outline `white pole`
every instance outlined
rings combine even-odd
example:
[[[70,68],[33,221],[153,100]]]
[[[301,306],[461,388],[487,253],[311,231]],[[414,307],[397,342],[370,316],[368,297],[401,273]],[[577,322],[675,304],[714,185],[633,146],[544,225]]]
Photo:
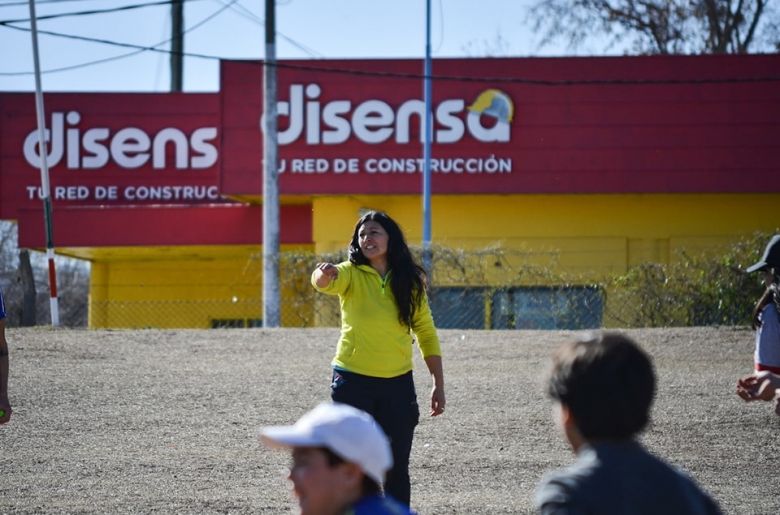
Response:
[[[279,207],[277,159],[278,154],[277,141],[277,98],[275,32],[275,0],[266,0],[265,5],[266,22],[265,27],[265,59],[263,72],[264,80],[263,106],[264,113],[263,170],[263,327],[280,327],[279,251]]]
[[[426,38],[424,72],[424,101],[425,105],[423,158],[424,162],[423,183],[423,266],[428,276],[429,285],[432,280],[431,233],[431,165],[432,117],[432,93],[431,76],[432,72],[431,53],[431,0],[426,0]]]
[[[45,123],[45,115],[41,82],[35,4],[34,0],[29,0],[34,65],[36,113],[38,130],[42,197],[43,204],[49,279],[51,324],[59,327],[59,318],[56,271],[54,259],[55,254],[53,240],[52,216],[53,212],[50,191],[48,163],[48,150]]]

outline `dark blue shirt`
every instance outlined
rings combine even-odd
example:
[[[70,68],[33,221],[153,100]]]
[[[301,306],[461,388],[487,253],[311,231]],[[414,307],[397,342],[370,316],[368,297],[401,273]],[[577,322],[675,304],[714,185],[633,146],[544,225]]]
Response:
[[[0,320],[6,318],[6,313],[4,303],[3,295],[1,289],[0,292]]]
[[[635,441],[603,443],[581,447],[575,464],[547,475],[542,481],[536,493],[536,506],[541,514],[619,514],[689,514],[704,515],[721,513],[717,504],[686,475],[648,452]]]
[[[408,507],[389,496],[383,497],[379,495],[375,495],[362,498],[349,510],[344,515],[415,515],[417,514]]]

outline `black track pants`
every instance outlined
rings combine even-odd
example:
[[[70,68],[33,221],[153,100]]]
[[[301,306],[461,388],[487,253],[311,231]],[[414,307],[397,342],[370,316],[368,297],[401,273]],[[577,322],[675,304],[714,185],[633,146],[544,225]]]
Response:
[[[377,378],[334,369],[331,387],[331,397],[333,401],[347,404],[367,412],[373,416],[390,440],[393,457],[393,467],[388,473],[384,487],[386,493],[403,503],[410,504],[410,495],[409,458],[411,450],[414,430],[419,420],[419,412],[412,372],[392,378]]]

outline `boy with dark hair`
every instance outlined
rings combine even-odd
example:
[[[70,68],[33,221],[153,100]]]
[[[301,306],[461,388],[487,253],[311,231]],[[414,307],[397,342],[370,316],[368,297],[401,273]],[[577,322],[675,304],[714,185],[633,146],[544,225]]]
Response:
[[[275,426],[263,428],[260,433],[260,438],[266,445],[291,449],[293,462],[288,478],[293,484],[294,492],[298,500],[301,515],[414,515],[408,507],[388,496],[381,496],[381,486],[392,463],[392,455],[389,442],[383,431],[370,415],[349,405],[336,403],[324,403],[307,413],[292,426]]]
[[[555,402],[560,426],[578,458],[573,465],[550,474],[544,478],[536,493],[536,505],[541,514],[655,514],[664,513],[687,514],[719,514],[719,507],[691,479],[644,449],[635,438],[647,425],[655,391],[655,376],[650,358],[629,337],[616,333],[605,333],[589,339],[564,344],[553,356],[553,364],[547,384],[547,392]]]

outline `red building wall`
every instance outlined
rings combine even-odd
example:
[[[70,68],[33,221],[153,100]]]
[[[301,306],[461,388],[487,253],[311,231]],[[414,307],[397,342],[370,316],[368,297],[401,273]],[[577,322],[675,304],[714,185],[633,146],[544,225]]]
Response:
[[[780,117],[779,55],[750,56],[663,56],[645,57],[435,60],[434,75],[445,79],[433,81],[434,108],[446,100],[461,99],[468,108],[486,89],[499,89],[509,97],[515,109],[508,142],[484,143],[467,134],[455,143],[433,145],[433,158],[445,160],[494,157],[512,162],[510,173],[434,173],[432,192],[439,194],[478,193],[566,193],[749,192],[766,191],[763,180],[778,173]],[[411,142],[400,145],[391,139],[377,144],[362,143],[353,133],[343,145],[306,144],[305,132],[296,141],[280,147],[280,157],[288,169],[280,178],[281,193],[420,193],[420,173],[373,173],[365,166],[373,159],[391,158],[412,159],[422,155],[414,117]],[[421,60],[344,61],[298,61],[282,64],[278,71],[280,101],[289,102],[291,85],[316,85],[319,95],[307,100],[322,111],[330,102],[348,100],[350,109],[341,117],[348,121],[360,104],[370,100],[383,100],[395,113],[404,102],[422,98]],[[222,64],[222,107],[224,160],[220,180],[223,193],[260,195],[261,181],[255,170],[262,158],[256,130],[261,111],[261,95],[253,93],[261,82],[261,65],[227,61]],[[320,173],[293,173],[291,163],[307,159],[329,163],[329,169]],[[334,173],[334,160],[357,159],[356,173]],[[290,117],[280,116],[280,131],[290,128]],[[467,109],[455,116],[465,121]],[[780,181],[769,187],[778,192]]]
[[[435,134],[462,128],[462,134],[449,143],[434,141],[433,156],[440,169],[433,174],[433,194],[612,193],[780,193],[780,79],[780,55],[748,56],[680,56],[526,59],[441,59],[434,62],[434,108],[450,107],[448,113],[436,116]],[[185,211],[168,209],[164,206],[226,203],[226,196],[257,198],[262,194],[261,63],[224,61],[220,94],[46,93],[46,119],[61,155],[50,165],[57,245],[115,245],[118,235],[109,229],[83,232],[83,227],[105,227],[108,220],[127,228],[124,234],[129,244],[173,243],[187,233],[191,244],[257,240],[259,217],[237,211],[189,207],[195,223],[171,232],[170,227]],[[280,105],[290,104],[293,85],[301,86],[301,133],[294,141],[280,146],[282,195],[353,194],[420,194],[420,116],[409,115],[409,142],[397,142],[399,112],[422,101],[421,60],[282,61],[278,70]],[[42,223],[30,214],[40,210],[38,169],[30,158],[36,127],[33,94],[5,93],[0,94],[0,219],[20,219],[20,238],[28,245],[41,244]],[[503,141],[481,141],[469,128],[470,105],[479,111],[481,95],[508,100],[512,110]],[[477,113],[477,124],[495,136],[496,118]],[[282,115],[279,130],[289,133],[292,117]],[[384,141],[365,142],[356,135],[361,124],[364,135]],[[402,166],[403,171],[385,173],[381,164]],[[324,144],[325,133],[345,141],[338,144]],[[115,209],[127,205],[147,205],[143,210]],[[67,230],[55,221],[67,217]],[[242,229],[213,231],[237,224]]]

